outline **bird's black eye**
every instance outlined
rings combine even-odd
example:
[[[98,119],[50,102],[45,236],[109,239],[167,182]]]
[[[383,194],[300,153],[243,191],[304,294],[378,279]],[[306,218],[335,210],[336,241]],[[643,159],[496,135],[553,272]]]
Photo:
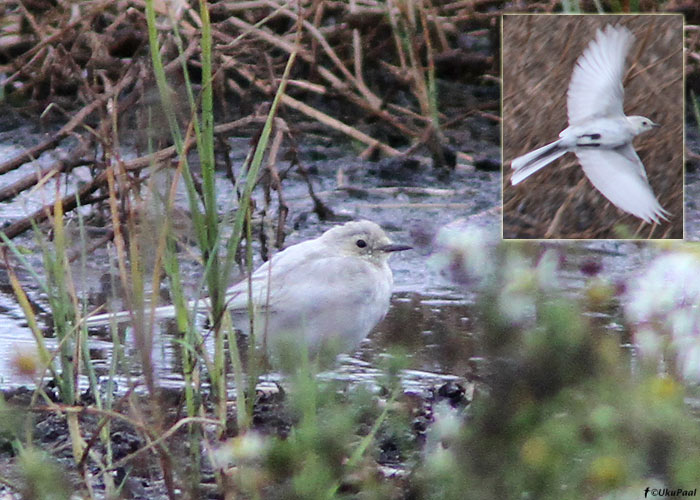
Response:
[[[367,245],[366,241],[363,239],[359,239],[356,241],[356,245],[360,248],[365,248]]]

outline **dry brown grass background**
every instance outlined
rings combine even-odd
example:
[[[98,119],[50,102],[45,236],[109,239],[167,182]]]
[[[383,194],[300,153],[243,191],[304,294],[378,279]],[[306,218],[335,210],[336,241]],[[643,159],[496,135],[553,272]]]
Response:
[[[508,15],[503,17],[503,157],[504,165],[503,234],[505,238],[619,238],[618,224],[625,224],[629,232],[641,238],[683,238],[683,82],[682,61],[683,21],[680,15],[581,16],[529,15]],[[605,199],[588,181],[573,154],[567,154],[515,187],[510,184],[510,160],[554,140],[567,125],[566,92],[576,60],[594,37],[597,29],[609,24],[623,24],[637,37],[627,59],[624,111],[628,115],[641,114],[661,124],[661,128],[635,138],[635,147],[646,169],[651,186],[662,206],[672,213],[670,221],[654,228],[645,223],[640,229],[640,220],[619,210]]]

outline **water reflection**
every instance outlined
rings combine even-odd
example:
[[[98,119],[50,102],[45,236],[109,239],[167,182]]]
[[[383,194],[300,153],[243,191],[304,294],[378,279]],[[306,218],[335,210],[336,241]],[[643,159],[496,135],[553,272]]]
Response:
[[[411,367],[421,370],[459,375],[464,375],[468,370],[469,360],[478,353],[474,334],[476,315],[474,304],[465,299],[459,300],[451,298],[425,296],[414,292],[395,296],[391,308],[384,321],[380,323],[370,338],[375,351],[383,352],[395,346],[399,346],[411,356]]]

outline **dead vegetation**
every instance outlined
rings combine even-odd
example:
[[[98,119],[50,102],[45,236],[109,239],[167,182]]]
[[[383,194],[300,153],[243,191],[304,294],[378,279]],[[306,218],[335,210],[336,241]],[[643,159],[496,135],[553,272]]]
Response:
[[[437,79],[477,85],[492,84],[498,71],[497,44],[499,11],[493,9],[497,1],[463,2],[284,2],[280,0],[262,0],[252,2],[211,2],[213,83],[218,138],[235,133],[256,136],[289,55],[294,51],[296,33],[301,31],[301,45],[287,92],[282,99],[283,115],[279,118],[289,137],[305,133],[345,137],[363,145],[362,157],[391,156],[426,151],[437,168],[451,169],[457,160],[471,161],[473,151],[450,135],[473,116],[497,122],[498,100],[476,101],[470,96],[449,97],[449,107],[437,101]],[[6,76],[0,82],[9,103],[26,115],[41,116],[42,122],[64,124],[42,143],[0,165],[0,176],[73,138],[79,142],[64,161],[3,187],[0,198],[7,199],[79,164],[93,167],[94,182],[64,199],[67,210],[78,193],[83,203],[89,203],[106,182],[104,171],[120,161],[121,145],[136,146],[140,158],[123,163],[127,177],[142,178],[146,173],[138,172],[156,160],[167,167],[174,155],[162,116],[148,52],[149,41],[143,1],[137,0],[100,1],[86,4],[64,0],[11,0],[3,5],[3,24],[0,28],[0,72]],[[202,69],[201,20],[195,3],[180,2],[155,5],[159,15],[158,37],[173,98],[182,103],[179,118],[184,131],[192,117],[186,102],[183,67],[196,84]],[[47,208],[5,230],[10,237],[27,230],[31,219],[43,220],[52,209]],[[288,153],[298,140],[284,142]]]

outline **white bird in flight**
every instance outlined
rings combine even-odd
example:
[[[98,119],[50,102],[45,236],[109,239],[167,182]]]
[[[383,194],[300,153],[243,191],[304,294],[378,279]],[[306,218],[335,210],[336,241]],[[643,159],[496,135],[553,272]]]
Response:
[[[574,152],[589,180],[615,206],[649,223],[658,223],[670,213],[661,207],[649,184],[645,169],[632,144],[633,138],[638,134],[660,126],[644,116],[625,116],[623,109],[624,91],[622,83],[625,69],[625,58],[634,40],[633,34],[626,27],[607,25],[604,30],[598,30],[596,36],[576,62],[567,94],[567,105],[569,126],[560,133],[558,140],[515,159],[511,163],[514,172],[510,180],[514,186],[568,152]]]
[[[378,224],[362,219],[331,228],[318,237],[288,247],[260,266],[251,276],[251,299],[254,309],[256,339],[274,344],[280,337],[293,336],[294,340],[314,348],[330,340],[340,341],[342,347],[354,348],[388,312],[393,284],[393,274],[387,262],[392,253],[412,248],[406,245],[394,244]],[[249,295],[248,280],[244,280],[226,290],[226,307],[231,312],[234,325],[245,333],[249,331],[248,301]],[[87,322],[90,327],[131,320],[132,314],[127,311],[89,316]],[[175,308],[171,305],[155,308],[155,319],[175,318]],[[209,307],[209,300],[190,301],[190,308],[204,313]]]

